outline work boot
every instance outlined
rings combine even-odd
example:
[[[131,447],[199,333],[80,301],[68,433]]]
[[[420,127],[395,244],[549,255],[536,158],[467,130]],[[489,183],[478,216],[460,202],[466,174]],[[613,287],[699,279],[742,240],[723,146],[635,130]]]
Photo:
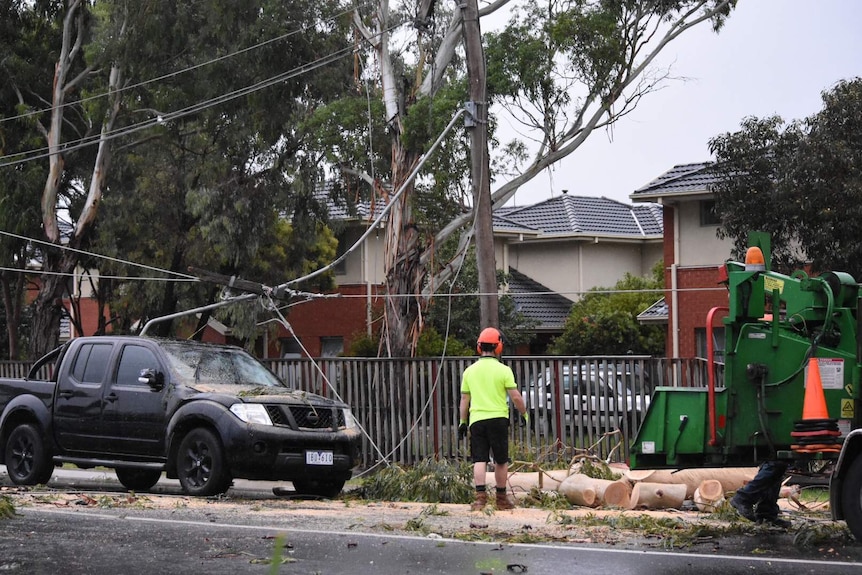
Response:
[[[483,510],[487,503],[487,493],[484,491],[477,491],[475,495],[475,500],[471,504],[471,511],[478,511]]]
[[[734,496],[730,501],[730,505],[739,513],[739,515],[748,520],[754,522],[757,520],[752,506],[747,504],[739,499],[738,496]]]
[[[783,519],[779,517],[757,517],[757,523],[763,523],[768,524],[772,526],[784,529],[789,529],[792,525],[790,521]]]
[[[510,510],[515,508],[514,502],[510,499],[505,491],[502,492],[498,491],[496,493],[496,510]]]

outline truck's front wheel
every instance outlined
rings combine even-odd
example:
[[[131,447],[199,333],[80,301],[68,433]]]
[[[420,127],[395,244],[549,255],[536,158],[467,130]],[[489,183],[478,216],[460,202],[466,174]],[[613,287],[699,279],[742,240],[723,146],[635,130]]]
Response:
[[[53,472],[53,465],[50,457],[46,450],[42,436],[37,427],[31,424],[21,424],[13,429],[6,444],[5,460],[9,476],[12,482],[18,485],[34,485],[47,483],[50,479]]]
[[[843,483],[842,494],[842,507],[844,517],[848,527],[858,542],[862,542],[862,455],[856,457],[855,461],[851,464]]]
[[[196,428],[189,432],[182,440],[178,449],[176,466],[179,480],[185,493],[195,496],[206,496],[224,493],[230,487],[231,477],[225,461],[223,448],[219,439],[212,431],[204,428]]]

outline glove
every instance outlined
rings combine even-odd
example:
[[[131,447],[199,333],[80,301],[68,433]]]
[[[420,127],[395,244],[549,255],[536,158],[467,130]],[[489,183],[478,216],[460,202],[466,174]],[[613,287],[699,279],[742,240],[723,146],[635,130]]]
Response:
[[[465,421],[461,421],[458,428],[458,439],[462,439],[466,438],[468,431],[468,425]]]
[[[530,420],[528,412],[524,412],[526,413],[520,415],[521,423],[521,425],[525,427],[529,425],[529,420]]]

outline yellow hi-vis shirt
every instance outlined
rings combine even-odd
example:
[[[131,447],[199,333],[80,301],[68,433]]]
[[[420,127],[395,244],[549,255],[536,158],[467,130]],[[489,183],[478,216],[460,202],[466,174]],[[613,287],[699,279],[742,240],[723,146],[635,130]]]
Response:
[[[512,370],[492,356],[483,356],[467,368],[462,375],[461,394],[470,394],[469,419],[470,425],[478,421],[495,418],[508,418],[509,414],[508,399],[508,389],[517,388]]]

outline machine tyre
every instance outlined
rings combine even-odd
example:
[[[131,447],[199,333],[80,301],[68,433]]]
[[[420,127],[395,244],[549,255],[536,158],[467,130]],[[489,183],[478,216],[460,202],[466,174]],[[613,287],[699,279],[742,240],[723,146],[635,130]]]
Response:
[[[51,478],[53,471],[53,464],[50,455],[47,451],[41,434],[35,425],[27,423],[19,425],[12,430],[6,443],[5,456],[5,462],[10,480],[17,485],[31,485],[46,484]]]
[[[842,490],[842,510],[848,527],[857,541],[862,542],[862,454],[852,462],[844,479]]]
[[[185,493],[195,496],[209,496],[224,493],[230,486],[232,479],[224,457],[224,451],[220,441],[216,434],[205,428],[197,428],[190,431],[182,440],[178,448],[176,466],[179,481]]]
[[[120,483],[127,489],[133,491],[146,491],[153,487],[159,480],[161,476],[161,471],[148,469],[122,468],[116,468],[115,472]]]

